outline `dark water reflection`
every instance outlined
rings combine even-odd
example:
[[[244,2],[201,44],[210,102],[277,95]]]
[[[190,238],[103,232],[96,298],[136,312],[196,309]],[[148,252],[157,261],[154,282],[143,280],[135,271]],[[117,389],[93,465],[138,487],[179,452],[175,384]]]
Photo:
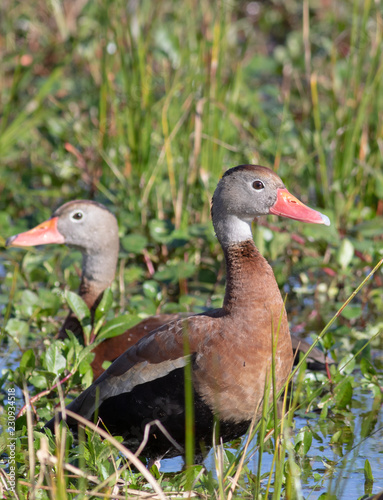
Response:
[[[337,446],[331,443],[332,434],[320,431],[328,426],[327,418],[319,422],[319,414],[317,419],[294,417],[295,426],[294,435],[301,429],[308,426],[321,437],[321,442],[313,438],[312,445],[304,460],[306,464],[302,466],[301,493],[305,499],[317,499],[325,492],[334,492],[337,499],[356,499],[365,493],[365,487],[364,468],[366,459],[369,460],[374,478],[372,493],[376,493],[383,490],[383,411],[378,407],[373,410],[374,398],[371,392],[357,386],[354,390],[354,402],[356,407],[351,410],[352,416],[347,424],[352,428],[352,434],[349,443]],[[178,471],[182,468],[183,462],[181,457],[161,461],[161,472],[173,472]],[[262,458],[262,474],[269,472],[272,466],[273,454],[265,452]],[[257,473],[258,456],[256,452],[247,464],[252,473]],[[215,471],[214,456],[211,451],[204,463],[207,469]],[[364,440],[361,436],[366,435],[367,427],[369,436]],[[340,428],[346,422],[339,421]]]

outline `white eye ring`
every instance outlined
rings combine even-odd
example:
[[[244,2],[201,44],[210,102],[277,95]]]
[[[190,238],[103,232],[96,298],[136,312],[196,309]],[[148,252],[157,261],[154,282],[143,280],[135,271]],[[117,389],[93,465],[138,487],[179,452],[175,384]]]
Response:
[[[72,221],[73,222],[77,223],[82,222],[82,221],[84,218],[84,212],[81,210],[75,210],[75,211],[71,213],[70,218]]]

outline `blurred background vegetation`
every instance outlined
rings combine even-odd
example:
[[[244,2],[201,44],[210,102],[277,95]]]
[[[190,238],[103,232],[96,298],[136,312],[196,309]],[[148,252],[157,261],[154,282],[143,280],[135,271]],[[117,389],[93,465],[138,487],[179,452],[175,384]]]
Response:
[[[318,333],[383,254],[383,107],[382,6],[380,1],[278,0],[260,2],[189,0],[152,2],[145,0],[36,0],[29,2],[2,0],[0,7],[0,234],[2,239],[42,222],[62,203],[77,198],[95,199],[107,205],[118,217],[121,238],[120,263],[114,287],[114,314],[125,310],[143,316],[157,312],[194,311],[221,305],[224,289],[223,257],[210,223],[210,200],[218,179],[226,169],[241,163],[256,163],[274,168],[294,195],[330,216],[332,227],[315,227],[269,217],[260,219],[254,230],[256,244],[272,264],[282,292],[288,293],[287,306],[293,331],[306,335]],[[13,351],[17,357],[31,344],[42,351],[48,346],[65,316],[63,290],[78,287],[80,255],[72,250],[51,246],[38,250],[0,250],[1,342],[8,358]],[[356,351],[383,327],[382,276],[379,271],[331,330],[323,343],[336,359]],[[375,366],[380,367],[382,343],[380,336],[372,342],[376,353]],[[369,349],[364,354],[372,359]]]

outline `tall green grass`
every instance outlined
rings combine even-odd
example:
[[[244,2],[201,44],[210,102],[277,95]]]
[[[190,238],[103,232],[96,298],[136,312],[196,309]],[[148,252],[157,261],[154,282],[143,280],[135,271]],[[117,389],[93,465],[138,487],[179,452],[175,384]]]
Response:
[[[24,188],[25,183],[39,191],[42,204],[52,204],[50,197],[94,196],[110,198],[118,210],[141,213],[141,221],[146,227],[150,218],[171,217],[177,229],[196,221],[208,220],[209,196],[223,170],[238,163],[251,161],[275,166],[292,187],[315,192],[316,202],[333,213],[336,221],[346,225],[360,221],[362,206],[375,207],[382,191],[381,151],[382,107],[382,30],[381,13],[374,2],[353,2],[353,8],[331,8],[324,11],[307,3],[291,2],[283,14],[274,6],[260,6],[257,15],[248,14],[246,4],[184,1],[180,10],[170,0],[153,7],[152,2],[128,3],[119,1],[77,2],[70,8],[59,3],[37,2],[35,10],[27,6],[3,10],[2,32],[4,38],[0,141],[4,166],[1,182],[5,189],[3,207],[13,197],[15,205],[13,213],[32,209],[31,196]],[[23,172],[24,162],[33,162],[27,173]],[[74,192],[65,185],[73,182]],[[9,182],[18,178],[22,183]]]

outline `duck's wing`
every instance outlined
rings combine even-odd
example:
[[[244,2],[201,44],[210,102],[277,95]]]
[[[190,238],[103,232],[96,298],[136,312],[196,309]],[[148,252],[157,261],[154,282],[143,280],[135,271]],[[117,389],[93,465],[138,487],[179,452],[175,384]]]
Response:
[[[105,400],[121,394],[130,392],[139,385],[164,377],[174,371],[187,365],[188,357],[185,353],[185,339],[187,337],[188,351],[191,355],[196,352],[197,346],[203,337],[208,322],[213,322],[214,318],[197,315],[169,323],[151,332],[122,354],[94,383],[72,402],[68,405],[68,409],[87,419],[91,419],[92,416]],[[45,425],[52,430],[54,426],[54,418]]]
[[[180,313],[176,314],[160,314],[146,318],[139,323],[127,330],[122,334],[115,337],[108,338],[96,346],[92,351],[95,355],[94,359],[91,364],[95,381],[104,371],[102,364],[106,361],[114,361],[128,349],[149,333],[168,323],[190,316],[192,314],[184,313]]]

